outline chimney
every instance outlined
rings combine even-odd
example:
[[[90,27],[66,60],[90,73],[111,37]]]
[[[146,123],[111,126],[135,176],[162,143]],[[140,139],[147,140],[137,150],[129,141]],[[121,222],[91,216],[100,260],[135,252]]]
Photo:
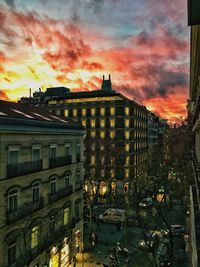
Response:
[[[31,87],[29,90],[29,96],[31,99]]]
[[[109,82],[111,79],[111,75],[109,73]]]
[[[105,76],[103,74],[103,82],[105,80]]]

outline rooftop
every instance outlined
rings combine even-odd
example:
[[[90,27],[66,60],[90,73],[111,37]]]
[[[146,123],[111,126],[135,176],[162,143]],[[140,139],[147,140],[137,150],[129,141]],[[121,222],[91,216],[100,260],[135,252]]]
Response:
[[[26,125],[46,127],[60,128],[81,129],[85,129],[80,125],[82,124],[78,123],[71,119],[67,119],[61,116],[53,114],[46,110],[42,108],[33,107],[18,103],[11,102],[0,100],[0,124],[7,125],[11,124],[14,125]]]

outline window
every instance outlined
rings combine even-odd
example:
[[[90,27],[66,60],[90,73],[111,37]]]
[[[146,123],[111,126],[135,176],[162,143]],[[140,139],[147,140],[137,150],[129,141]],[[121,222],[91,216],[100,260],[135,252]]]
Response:
[[[66,174],[65,172],[64,179],[64,188],[67,189],[70,187],[70,174],[68,171]]]
[[[81,174],[80,170],[77,170],[76,175],[76,183],[79,184],[82,182],[81,175]]]
[[[9,192],[8,195],[8,209],[9,213],[15,212],[17,210],[18,206],[18,192],[17,190],[13,190]]]
[[[105,116],[105,108],[100,108],[100,114],[101,116]]]
[[[96,131],[95,130],[91,130],[90,133],[90,135],[93,139],[96,135]]]
[[[76,158],[77,162],[80,162],[81,160],[81,145],[80,144],[76,144]]]
[[[32,249],[38,246],[39,240],[39,226],[36,226],[32,228],[31,233],[31,247]]]
[[[65,144],[65,155],[68,159],[70,155],[70,144]]]
[[[75,209],[75,214],[76,218],[79,218],[80,216],[80,209],[78,204],[76,204]]]
[[[55,231],[55,216],[51,216],[50,221],[50,226],[49,224],[50,228],[50,235],[53,235]]]
[[[125,169],[125,178],[129,178],[129,169]]]
[[[15,147],[9,147],[9,150],[8,161],[10,165],[18,164],[19,163],[20,155],[20,150],[19,146]]]
[[[32,186],[32,197],[33,203],[39,202],[40,198],[40,187],[39,183],[34,183]]]
[[[82,111],[82,116],[86,116],[86,108],[83,108]]]
[[[92,155],[91,158],[91,163],[93,166],[96,162],[96,160],[95,155]]]
[[[56,158],[57,152],[57,145],[56,144],[52,144],[50,147],[50,158]]]
[[[110,126],[111,128],[115,127],[115,120],[114,119],[110,119]]]
[[[105,131],[100,131],[100,137],[101,139],[105,139]]]
[[[110,138],[113,139],[115,138],[115,131],[113,130],[111,131],[110,132]]]
[[[73,112],[73,117],[77,117],[77,109],[74,109]]]
[[[125,139],[129,139],[130,135],[129,131],[125,131]]]
[[[100,122],[100,126],[101,128],[105,128],[105,119],[101,119]]]
[[[129,107],[125,107],[125,115],[129,115],[130,111]]]
[[[86,126],[86,119],[82,119],[82,124],[85,128]]]
[[[116,108],[112,107],[110,109],[110,115],[113,116],[115,115],[115,109]]]
[[[54,178],[51,178],[50,183],[50,194],[52,195],[56,194],[56,177],[52,177]]]
[[[96,119],[91,119],[91,128],[95,128],[96,121],[94,120]]]
[[[128,165],[129,165],[130,161],[130,156],[126,156],[125,160],[125,164]]]
[[[69,110],[65,109],[64,112],[64,116],[67,117],[69,116]]]
[[[39,161],[41,158],[41,147],[39,146],[33,146],[32,149],[32,161]]]
[[[69,208],[64,208],[63,215],[63,224],[66,225],[69,223]]]
[[[130,148],[130,145],[129,144],[125,144],[125,151],[128,152],[129,152]]]
[[[130,120],[129,119],[125,119],[125,127],[127,127],[127,129],[130,125]]]
[[[10,266],[15,263],[16,259],[16,243],[13,243],[9,245],[8,248],[8,255],[7,253],[8,257],[7,262],[8,262],[8,266]]]
[[[91,111],[91,115],[94,116],[95,116],[95,108],[92,108]]]

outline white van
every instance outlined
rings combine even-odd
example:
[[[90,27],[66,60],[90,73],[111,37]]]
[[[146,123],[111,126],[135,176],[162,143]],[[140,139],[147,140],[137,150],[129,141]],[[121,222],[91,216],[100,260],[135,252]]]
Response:
[[[110,208],[103,213],[104,214],[99,215],[99,220],[105,222],[110,222],[114,223],[117,222],[115,223],[121,222],[121,223],[125,222],[126,217],[125,210],[121,209],[114,209]]]

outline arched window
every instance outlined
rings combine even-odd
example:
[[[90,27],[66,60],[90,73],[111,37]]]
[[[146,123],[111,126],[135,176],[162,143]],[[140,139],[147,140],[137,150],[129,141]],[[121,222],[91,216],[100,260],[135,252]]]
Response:
[[[39,202],[40,198],[40,183],[38,182],[34,182],[32,185],[32,199],[33,203],[35,203]]]
[[[56,181],[56,177],[54,176],[55,177],[51,177],[50,180],[50,195],[52,195],[56,194],[57,185]]]
[[[70,181],[71,173],[70,172],[66,172],[64,175],[64,188],[67,189],[70,187]]]
[[[9,213],[11,213],[15,212],[18,208],[18,191],[17,189],[13,189],[9,191],[8,194],[8,209]]]

